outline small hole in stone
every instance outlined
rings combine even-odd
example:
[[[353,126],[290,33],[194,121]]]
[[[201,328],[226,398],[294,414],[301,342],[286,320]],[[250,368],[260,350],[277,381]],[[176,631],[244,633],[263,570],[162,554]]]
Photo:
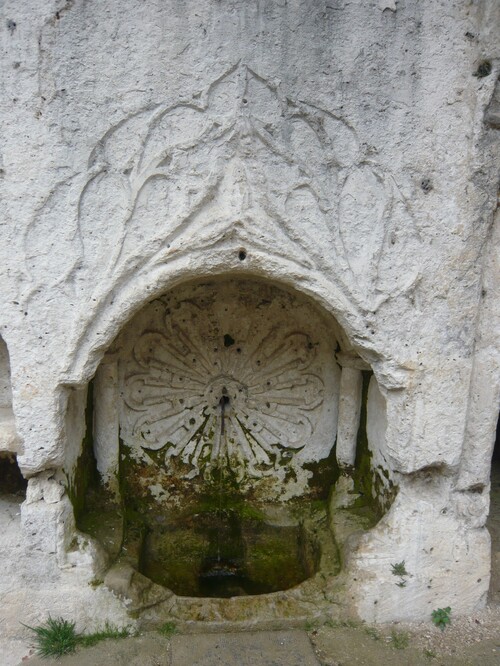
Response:
[[[190,425],[194,425],[196,422],[195,418],[190,418],[189,423]]]
[[[224,345],[226,348],[232,346],[235,342],[234,338],[229,334],[227,332],[224,336]]]
[[[238,254],[238,257],[240,261],[244,261],[245,260],[247,255],[245,250],[240,250]]]
[[[478,78],[483,78],[487,76],[491,73],[492,69],[492,65],[490,61],[486,60],[485,60],[481,62],[480,62],[476,70],[473,75],[474,76]]]
[[[430,192],[433,188],[431,180],[428,178],[423,178],[420,185],[422,190],[426,193]]]

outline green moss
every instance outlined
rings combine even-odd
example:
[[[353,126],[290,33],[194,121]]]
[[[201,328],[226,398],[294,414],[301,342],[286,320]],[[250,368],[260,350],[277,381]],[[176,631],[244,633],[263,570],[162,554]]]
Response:
[[[176,626],[175,622],[167,621],[160,626],[157,630],[160,634],[166,638],[170,638],[178,632],[177,626]]]
[[[336,445],[335,443],[328,457],[318,461],[304,464],[305,469],[312,472],[312,476],[309,480],[308,484],[312,498],[326,500],[333,486],[340,476],[340,470],[336,456]]]
[[[367,402],[368,388],[372,373],[369,371],[363,371],[362,398],[362,402],[360,416],[360,420],[357,437],[356,456],[355,464],[353,473],[354,489],[361,496],[356,500],[355,507],[360,507],[368,505],[373,507],[374,501],[372,492],[373,488],[372,479],[372,454],[369,448],[366,429],[367,413]]]
[[[252,530],[252,534],[246,536],[252,545],[248,548],[245,563],[245,574],[252,580],[254,584],[270,592],[289,588],[306,579],[311,573],[298,556],[297,529],[292,527],[288,528],[283,527],[278,529],[267,526],[263,526],[258,529]]]
[[[239,496],[232,494],[224,494],[219,495],[210,494],[204,495],[196,502],[188,507],[183,513],[186,514],[211,514],[215,515],[220,512],[226,513],[231,512],[243,519],[249,519],[259,521],[265,520],[265,516],[261,510],[255,506],[245,501]]]
[[[389,482],[389,472],[381,467],[373,468],[372,453],[369,448],[366,428],[367,416],[367,399],[369,383],[373,373],[369,371],[363,371],[362,402],[360,417],[360,423],[357,436],[356,460],[352,474],[355,492],[360,495],[350,510],[354,513],[358,510],[362,512],[359,515],[367,519],[371,523],[375,524],[389,508],[397,494],[398,487],[388,483],[384,483],[383,476]]]
[[[89,586],[93,588],[96,588],[102,585],[103,584],[103,580],[102,579],[94,578],[89,582]]]
[[[68,478],[67,492],[73,506],[77,527],[86,507],[86,498],[89,487],[98,485],[99,481],[99,476],[93,450],[93,382],[91,381],[88,386],[87,395],[87,403],[85,413],[85,434],[82,442],[81,453],[77,461],[76,467],[71,482]]]

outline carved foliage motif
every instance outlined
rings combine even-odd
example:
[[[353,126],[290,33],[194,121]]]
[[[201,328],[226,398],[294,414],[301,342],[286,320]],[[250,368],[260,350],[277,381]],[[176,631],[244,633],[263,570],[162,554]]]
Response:
[[[221,466],[244,471],[246,476],[258,478],[277,473],[292,461],[296,454],[322,436],[317,427],[324,415],[325,383],[322,373],[322,360],[318,355],[318,340],[282,315],[274,319],[278,308],[265,298],[263,307],[272,320],[265,322],[258,310],[255,322],[250,319],[254,304],[248,294],[229,315],[221,303],[228,304],[233,291],[222,290],[220,298],[204,300],[199,297],[187,299],[175,308],[162,300],[156,303],[158,322],[163,323],[163,330],[153,330],[149,324],[134,343],[124,379],[125,437],[147,450],[161,451],[163,464],[168,468],[170,458],[179,458],[189,469],[188,478],[193,478],[201,472]]]
[[[110,129],[93,149],[84,181],[78,177],[63,182],[41,211],[36,224],[28,231],[27,248],[31,269],[41,268],[51,258],[36,252],[41,234],[54,233],[53,217],[75,206],[75,227],[56,231],[67,274],[77,277],[81,271],[122,280],[143,267],[164,261],[168,256],[191,252],[231,239],[283,257],[309,270],[318,270],[333,275],[354,300],[372,307],[392,293],[406,289],[417,276],[413,256],[402,248],[417,242],[414,226],[393,179],[363,157],[355,131],[343,119],[312,104],[287,97],[278,82],[266,79],[241,63],[224,74],[197,97],[137,113]]]

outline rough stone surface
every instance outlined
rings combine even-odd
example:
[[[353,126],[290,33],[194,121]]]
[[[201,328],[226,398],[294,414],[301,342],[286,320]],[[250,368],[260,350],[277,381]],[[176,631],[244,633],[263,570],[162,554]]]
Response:
[[[105,357],[112,363],[112,343],[135,316],[143,317],[154,300],[178,293],[194,280],[256,280],[270,288],[298,292],[303,302],[339,324],[329,328],[330,342],[374,372],[366,409],[371,462],[398,492],[392,507],[375,527],[352,541],[344,572],[346,611],[371,621],[421,618],[445,599],[460,613],[485,604],[490,570],[490,541],[487,528],[490,465],[500,398],[499,305],[499,126],[500,6],[494,1],[449,4],[448,0],[353,2],[173,0],[146,4],[141,0],[51,0],[47,2],[4,0],[1,20],[2,82],[0,158],[0,263],[2,274],[0,329],[0,451],[14,454],[30,485],[14,537],[19,575],[1,602],[15,605],[23,619],[28,598],[30,618],[67,611],[81,623],[91,613],[123,623],[127,611],[109,591],[88,585],[105,567],[99,546],[76,531],[72,499],[79,488],[78,464],[86,431],[87,385]],[[111,480],[117,467],[117,416],[112,392],[98,422],[98,435],[114,427],[114,445],[96,437],[99,471]],[[337,386],[340,371],[331,356],[322,365],[321,382]],[[405,588],[391,580],[391,564],[403,560],[410,574]],[[327,391],[333,445],[338,390]],[[13,568],[13,553],[2,550],[2,569]],[[288,410],[282,430],[288,436],[295,426]],[[304,392],[297,404],[297,414],[308,405]],[[354,454],[351,423],[349,458]],[[17,634],[12,624],[3,633]]]

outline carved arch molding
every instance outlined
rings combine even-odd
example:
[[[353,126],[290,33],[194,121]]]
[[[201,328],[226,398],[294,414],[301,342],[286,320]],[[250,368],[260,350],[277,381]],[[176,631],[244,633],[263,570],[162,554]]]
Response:
[[[230,243],[250,247],[293,263],[302,274],[314,275],[342,290],[352,307],[373,310],[385,300],[408,289],[417,278],[419,237],[410,210],[393,174],[376,162],[376,151],[361,140],[356,130],[341,115],[288,94],[278,81],[262,76],[241,62],[191,98],[150,107],[125,118],[106,132],[92,149],[86,169],[57,185],[29,226],[25,239],[26,265],[34,286],[27,298],[38,298],[40,284],[58,289],[58,298],[74,299],[73,290],[97,303],[104,303],[109,293],[131,280],[144,279],[165,262]],[[52,268],[55,262],[62,269],[55,274]]]
[[[130,322],[117,341],[113,358],[118,360],[119,393],[122,397],[120,412],[120,433],[127,457],[142,469],[141,474],[134,473],[134,484],[143,483],[141,491],[162,501],[174,500],[180,484],[186,483],[192,491],[222,469],[233,477],[242,492],[250,491],[261,499],[284,499],[308,492],[311,475],[310,464],[328,458],[335,441],[340,370],[335,361],[336,338],[331,326],[309,301],[268,284],[246,280],[231,280],[185,285],[152,302]]]

